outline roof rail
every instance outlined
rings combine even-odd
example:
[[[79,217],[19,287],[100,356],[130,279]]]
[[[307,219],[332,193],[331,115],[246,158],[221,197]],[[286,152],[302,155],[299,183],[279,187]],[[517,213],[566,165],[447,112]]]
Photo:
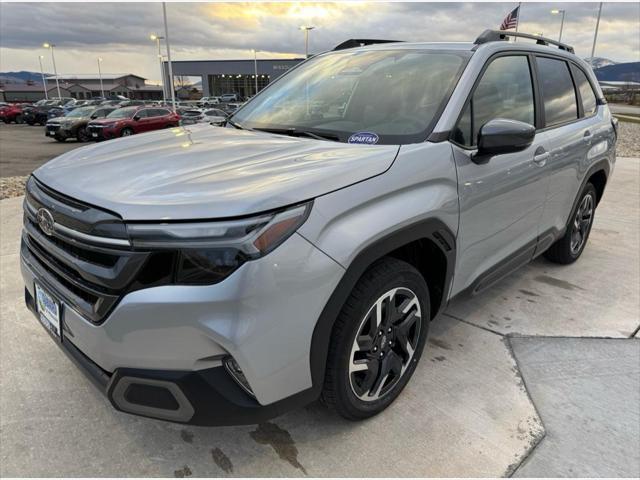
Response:
[[[533,40],[536,40],[536,44],[541,45],[549,46],[549,44],[557,46],[560,49],[571,53],[575,53],[573,47],[568,45],[545,37],[529,34],[517,32],[511,32],[486,29],[474,42],[474,44],[478,45],[490,42],[499,41],[507,41],[509,37],[525,38]]]
[[[374,39],[350,39],[345,41],[333,48],[334,51],[339,50],[353,48],[358,47],[375,44],[390,43],[394,43],[403,42],[396,40]]]

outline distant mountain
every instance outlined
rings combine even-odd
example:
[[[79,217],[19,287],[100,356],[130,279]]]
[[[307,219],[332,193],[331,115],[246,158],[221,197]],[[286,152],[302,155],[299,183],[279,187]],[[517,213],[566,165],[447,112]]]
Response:
[[[605,66],[601,68],[594,69],[594,73],[599,81],[629,81],[640,82],[640,62],[630,62],[626,63],[619,63]]]
[[[19,71],[17,72],[0,72],[0,81],[7,83],[18,83],[37,82],[41,82],[42,78],[41,73],[37,72],[23,71]],[[45,73],[45,77],[52,74]]]
[[[609,59],[601,57],[595,57],[591,58],[585,58],[584,60],[588,63],[590,63],[593,69],[598,69],[606,66],[613,65],[617,64],[618,62],[613,61]]]

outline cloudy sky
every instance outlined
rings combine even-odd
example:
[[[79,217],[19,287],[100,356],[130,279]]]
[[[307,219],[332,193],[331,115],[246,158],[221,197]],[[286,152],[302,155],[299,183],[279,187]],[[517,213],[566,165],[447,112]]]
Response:
[[[294,2],[286,3],[167,3],[173,59],[253,59],[252,48],[260,49],[260,58],[295,57],[304,53],[303,33],[297,28],[305,23],[317,27],[310,34],[310,51],[317,52],[331,48],[347,38],[387,38],[410,41],[471,41],[485,28],[498,28],[503,18],[518,3],[430,3],[352,2],[330,3]],[[154,82],[159,78],[155,45],[148,37],[151,32],[163,30],[161,3],[4,3],[0,4],[0,71],[38,70],[38,55],[45,54],[45,71],[52,71],[49,54],[41,46],[44,41],[56,44],[56,60],[59,73],[95,73],[97,57],[103,57],[102,71],[106,73],[132,72],[143,76]],[[590,3],[523,3],[519,30],[558,38],[561,16],[550,14],[551,9],[566,9],[563,40],[575,46],[577,55],[587,57],[590,53],[598,6]],[[604,3],[596,55],[619,61],[640,61],[640,1],[626,3]]]

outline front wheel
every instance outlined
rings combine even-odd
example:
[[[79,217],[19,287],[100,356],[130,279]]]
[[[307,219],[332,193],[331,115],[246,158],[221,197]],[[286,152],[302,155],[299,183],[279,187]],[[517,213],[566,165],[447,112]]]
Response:
[[[123,128],[120,135],[122,137],[126,137],[130,136],[134,134],[133,130],[130,128]]]
[[[355,286],[338,317],[333,329],[322,396],[324,402],[345,418],[353,420],[368,418],[381,412],[395,400],[411,378],[422,352],[427,337],[430,314],[429,294],[427,284],[419,272],[411,264],[386,256],[368,269]]]
[[[86,128],[79,128],[77,131],[77,140],[80,142],[87,142],[91,139],[88,132],[87,132]]]
[[[595,188],[591,183],[587,183],[581,192],[576,206],[572,212],[570,218],[570,222],[566,230],[565,235],[553,244],[544,254],[547,259],[555,263],[564,264],[569,264],[575,262],[581,255],[586,245],[593,223],[597,200],[597,196]]]

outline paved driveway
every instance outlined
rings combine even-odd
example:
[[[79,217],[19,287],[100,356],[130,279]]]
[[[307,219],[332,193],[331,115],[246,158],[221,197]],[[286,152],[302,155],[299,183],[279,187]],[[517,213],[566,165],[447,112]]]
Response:
[[[108,403],[62,354],[23,305],[23,289],[19,275],[20,198],[0,201],[0,476],[230,476],[500,476],[515,473],[522,464],[529,475],[561,475],[565,471],[535,469],[536,445],[545,446],[545,412],[541,418],[529,395],[530,380],[521,373],[519,363],[539,360],[531,354],[514,359],[510,335],[539,341],[541,335],[627,338],[637,334],[640,299],[640,230],[640,159],[620,159],[596,218],[589,245],[579,263],[563,268],[538,260],[500,283],[478,298],[456,302],[432,326],[430,342],[413,379],[394,406],[370,421],[355,423],[342,420],[315,404],[257,426],[214,428],[186,427],[132,416],[114,411]],[[590,474],[598,475],[600,462],[614,449],[633,448],[640,434],[636,425],[614,424],[630,440],[625,446],[611,442],[590,458]],[[567,433],[551,416],[546,420],[554,425],[554,438]],[[545,380],[530,370],[531,382],[542,387]],[[626,403],[632,414],[637,414],[638,404]],[[636,345],[639,340],[618,340]],[[606,376],[608,371],[590,370]],[[606,416],[593,420],[606,423]],[[606,404],[606,397],[595,399]]]

